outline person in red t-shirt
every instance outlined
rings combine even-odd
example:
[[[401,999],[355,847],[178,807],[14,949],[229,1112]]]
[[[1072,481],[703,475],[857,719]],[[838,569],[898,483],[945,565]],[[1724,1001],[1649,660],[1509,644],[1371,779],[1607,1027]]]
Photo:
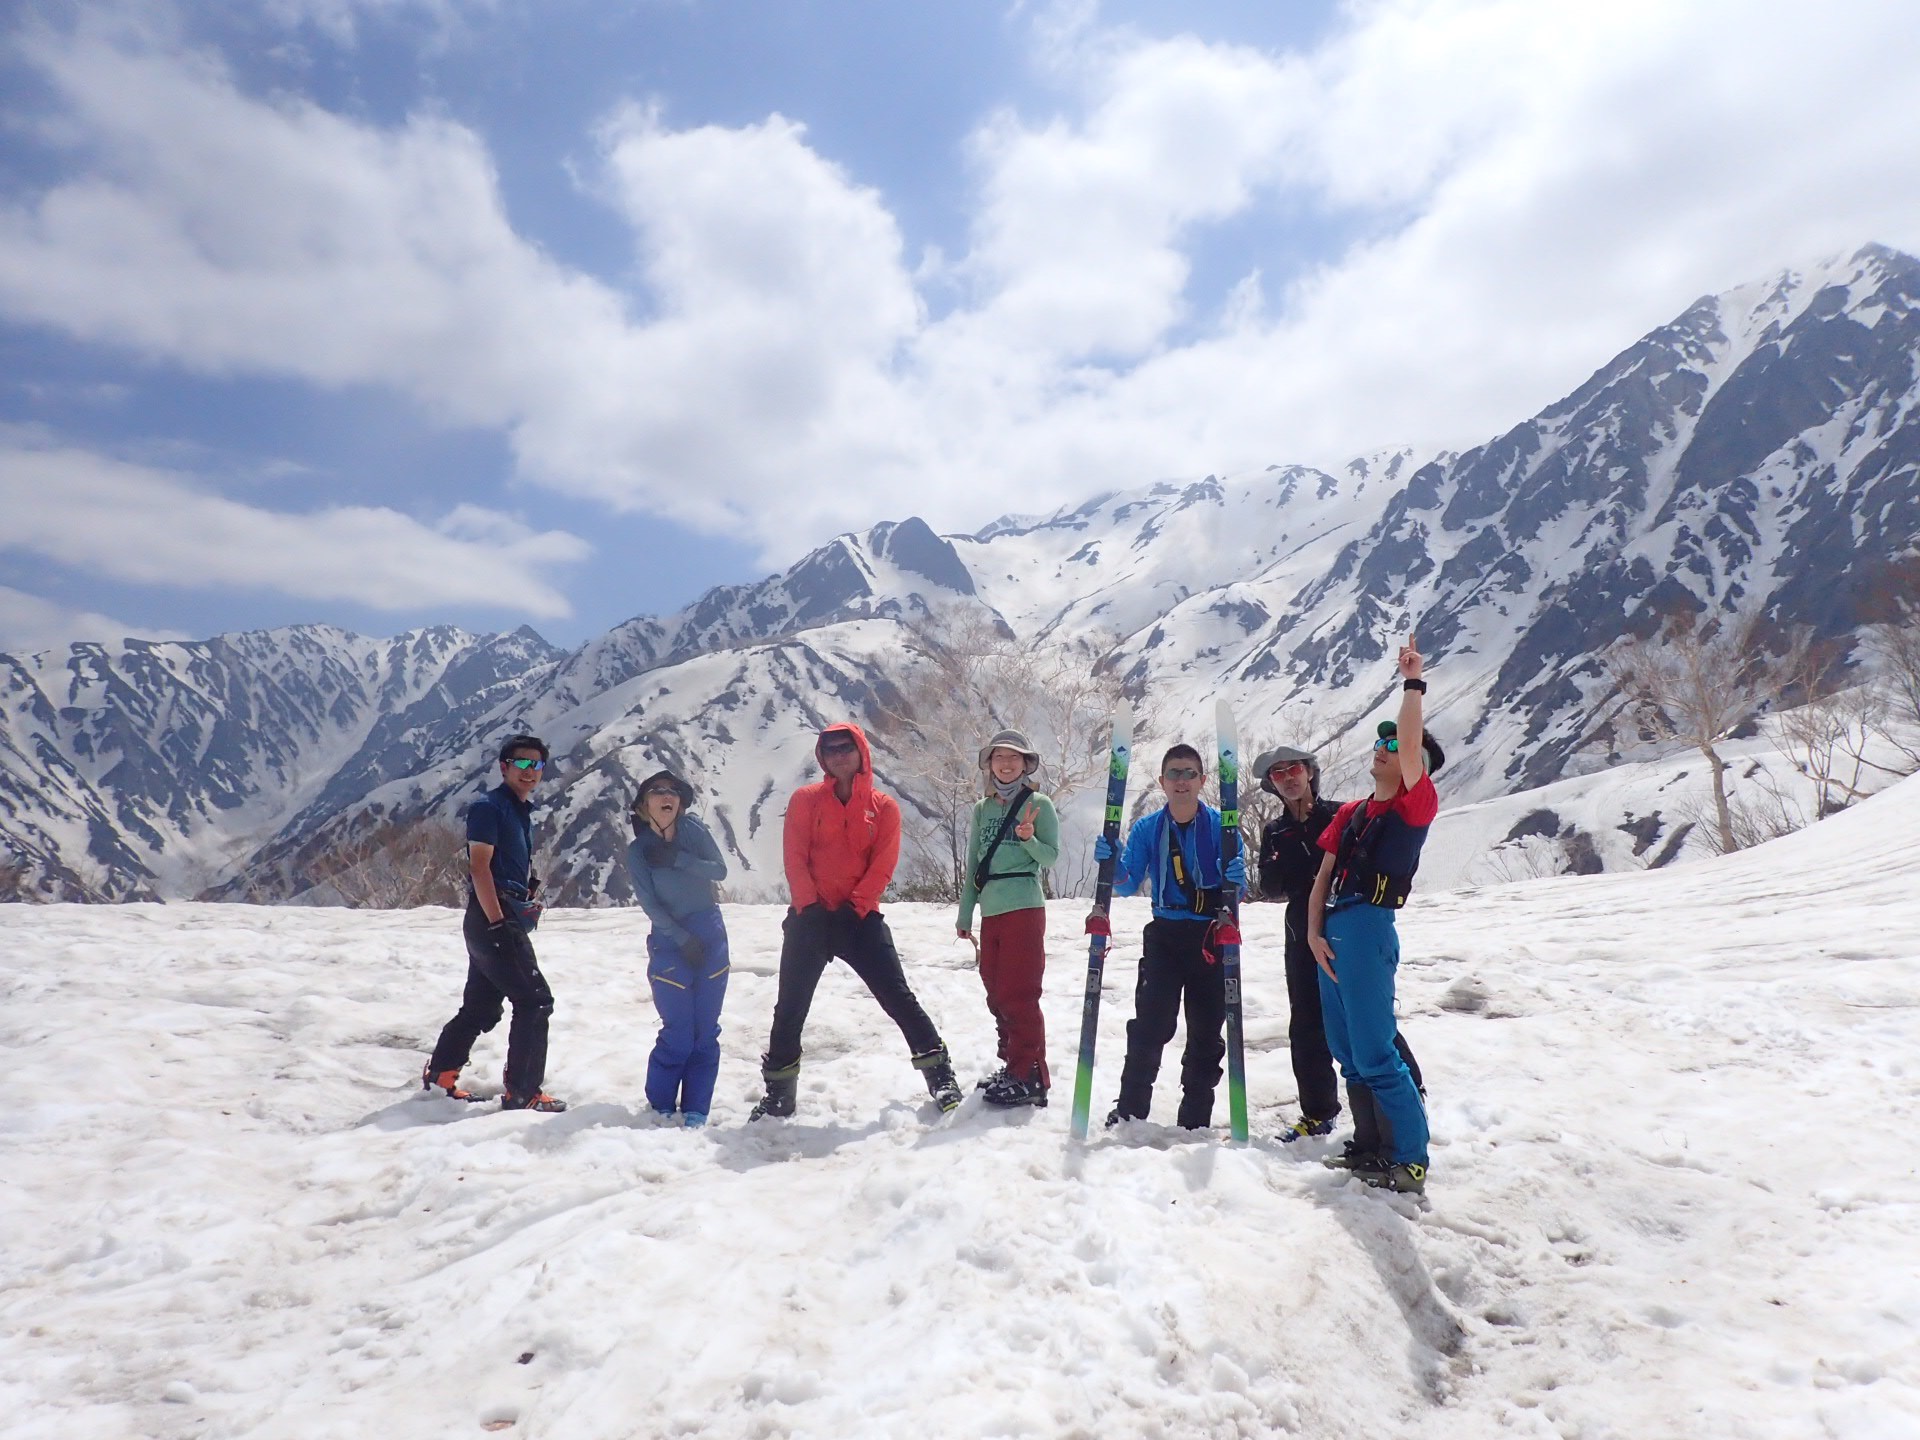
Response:
[[[821,973],[835,957],[847,962],[902,1031],[915,1065],[942,1111],[954,1109],[962,1100],[947,1051],[934,1025],[911,990],[879,904],[898,860],[902,821],[896,801],[873,788],[869,745],[860,727],[847,722],[826,727],[816,743],[816,756],[827,778],[794,791],[785,816],[783,849],[791,903],[785,920],[776,1004],[762,1070],[767,1090],[749,1118],[784,1117],[794,1114],[804,1026]]]
[[[1423,725],[1423,661],[1412,635],[1397,657],[1404,685],[1398,721],[1381,721],[1371,763],[1374,796],[1343,805],[1318,840],[1324,854],[1308,903],[1307,941],[1320,967],[1322,1012],[1327,1042],[1347,1082],[1356,1133],[1341,1157],[1328,1162],[1378,1186],[1411,1193],[1423,1192],[1428,1161],[1428,1124],[1419,1089],[1396,1046],[1395,979],[1400,952],[1393,912],[1405,904],[1429,827],[1438,813],[1438,797],[1430,775],[1444,763],[1444,754]]]

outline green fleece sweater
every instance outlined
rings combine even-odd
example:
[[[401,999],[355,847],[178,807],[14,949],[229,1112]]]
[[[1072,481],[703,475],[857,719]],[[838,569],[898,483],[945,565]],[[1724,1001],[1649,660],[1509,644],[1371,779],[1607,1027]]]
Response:
[[[1058,819],[1052,803],[1045,795],[1032,795],[1024,804],[1033,807],[1034,836],[1023,843],[1011,829],[992,857],[990,874],[1015,877],[991,879],[984,890],[977,890],[972,877],[1006,814],[1006,806],[994,795],[977,802],[972,815],[965,875],[956,929],[971,930],[976,904],[984,918],[1044,905],[1045,897],[1039,874],[1057,861],[1059,854]]]

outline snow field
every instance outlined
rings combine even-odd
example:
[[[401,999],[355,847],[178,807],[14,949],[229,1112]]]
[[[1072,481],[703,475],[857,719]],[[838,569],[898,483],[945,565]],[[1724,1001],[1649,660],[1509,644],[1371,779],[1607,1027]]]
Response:
[[[416,1076],[465,970],[455,915],[192,906],[7,908],[0,1039],[20,1100],[0,1116],[0,1430],[10,1437],[435,1436],[1214,1436],[1898,1437],[1920,1433],[1920,1190],[1911,1138],[1920,1119],[1920,915],[1906,858],[1920,834],[1920,790],[1912,781],[1831,821],[1732,860],[1663,871],[1420,894],[1403,916],[1403,1025],[1428,1074],[1436,1145],[1427,1204],[1372,1192],[1317,1165],[1342,1136],[1284,1147],[1271,1138],[1293,1110],[1277,906],[1250,906],[1245,925],[1252,1145],[1226,1144],[1224,1085],[1209,1136],[1174,1129],[1180,1037],[1167,1051],[1153,1120],[1072,1145],[1066,1134],[1085,954],[1077,902],[1051,909],[1046,1003],[1055,1100],[1044,1111],[935,1113],[896,1033],[844,966],[827,971],[810,1022],[796,1119],[747,1125],[778,967],[778,907],[728,907],[735,959],[713,1123],[691,1132],[653,1116],[640,1096],[652,1031],[637,911],[555,912],[538,940],[557,998],[549,1086],[574,1104],[565,1116],[510,1115],[425,1096]],[[900,905],[889,912],[908,970],[968,1081],[992,1067],[992,1029],[976,974],[945,909]],[[1121,902],[1102,1013],[1095,1125],[1117,1086],[1144,905]],[[505,1026],[483,1040],[468,1079],[494,1091]]]

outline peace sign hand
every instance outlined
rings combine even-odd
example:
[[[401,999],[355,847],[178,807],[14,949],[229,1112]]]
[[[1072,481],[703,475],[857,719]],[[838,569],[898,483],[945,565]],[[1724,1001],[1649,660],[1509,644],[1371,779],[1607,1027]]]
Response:
[[[1024,809],[1020,820],[1017,824],[1014,831],[1016,838],[1024,842],[1032,839],[1035,833],[1034,820],[1034,805],[1030,800]]]

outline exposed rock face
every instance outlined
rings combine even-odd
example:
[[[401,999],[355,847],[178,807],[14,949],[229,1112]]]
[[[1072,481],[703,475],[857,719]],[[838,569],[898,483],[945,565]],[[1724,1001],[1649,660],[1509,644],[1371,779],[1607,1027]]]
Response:
[[[779,821],[792,786],[812,777],[812,733],[834,718],[872,720],[908,665],[900,627],[942,612],[972,609],[1023,641],[1081,643],[1154,703],[1161,729],[1203,735],[1216,693],[1234,697],[1244,734],[1277,738],[1355,734],[1393,704],[1392,647],[1415,630],[1434,674],[1431,721],[1448,746],[1447,797],[1452,802],[1522,791],[1605,763],[1591,742],[1609,690],[1597,656],[1668,610],[1751,603],[1834,636],[1873,618],[1920,573],[1920,261],[1870,246],[1841,262],[1707,298],[1618,355],[1571,395],[1485,445],[1460,454],[1369,456],[1331,474],[1295,467],[1105,495],[1045,517],[1007,517],[970,536],[940,536],[912,517],[834,540],[766,581],[716,588],[676,615],[635,618],[568,654],[527,631],[482,638],[440,627],[375,641],[312,625],[183,644],[77,645],[64,654],[0,658],[0,844],[43,893],[108,899],[299,894],[331,846],[380,820],[452,816],[492,778],[491,747],[516,728],[542,733],[556,750],[539,817],[556,899],[624,899],[625,806],[635,779],[666,763],[693,779],[746,899],[780,894]],[[913,785],[889,775],[893,742],[880,726],[875,765],[914,811]]]

